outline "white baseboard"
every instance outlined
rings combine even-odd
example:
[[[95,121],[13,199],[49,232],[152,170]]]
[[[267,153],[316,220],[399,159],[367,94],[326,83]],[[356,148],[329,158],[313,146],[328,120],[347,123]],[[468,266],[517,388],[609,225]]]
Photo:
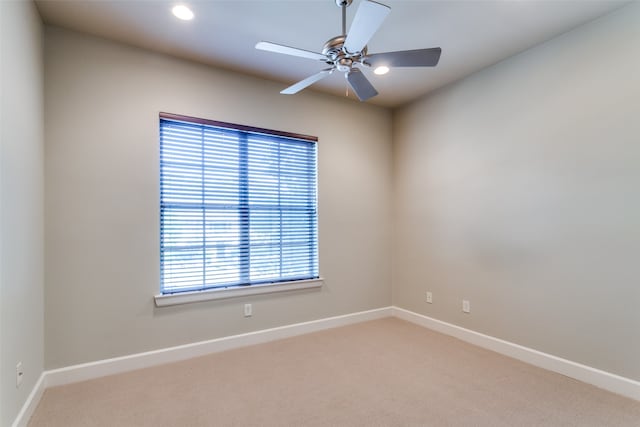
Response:
[[[46,387],[46,372],[43,372],[38,379],[32,390],[17,416],[11,427],[26,427],[30,418],[34,412],[43,394]]]
[[[62,385],[134,370],[183,360],[245,346],[257,344],[331,328],[391,316],[391,307],[377,309],[333,317],[295,324],[210,340],[184,345],[103,360],[46,371],[46,387]]]
[[[470,343],[522,361],[535,366],[567,376],[609,391],[640,401],[640,382],[565,359],[480,333],[394,306],[391,311],[393,316],[444,334],[449,335]]]

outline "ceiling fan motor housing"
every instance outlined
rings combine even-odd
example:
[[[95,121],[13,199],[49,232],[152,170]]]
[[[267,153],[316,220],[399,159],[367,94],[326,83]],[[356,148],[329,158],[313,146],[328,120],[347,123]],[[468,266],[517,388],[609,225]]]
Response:
[[[350,70],[353,64],[358,63],[362,63],[361,61],[362,57],[366,56],[367,50],[366,45],[361,51],[354,54],[347,52],[344,48],[344,43],[346,39],[346,35],[341,35],[332,38],[325,43],[322,52],[328,58],[327,63],[335,66],[338,71],[345,72]]]

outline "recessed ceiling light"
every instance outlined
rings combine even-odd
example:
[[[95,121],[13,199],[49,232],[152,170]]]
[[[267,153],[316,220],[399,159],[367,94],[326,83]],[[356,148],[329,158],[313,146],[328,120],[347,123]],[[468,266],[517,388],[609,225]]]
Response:
[[[389,72],[389,68],[385,66],[378,66],[374,71],[375,74],[379,75],[383,75]]]
[[[194,15],[193,13],[187,6],[183,5],[178,5],[173,7],[172,12],[176,17],[182,20],[189,20],[193,19]]]

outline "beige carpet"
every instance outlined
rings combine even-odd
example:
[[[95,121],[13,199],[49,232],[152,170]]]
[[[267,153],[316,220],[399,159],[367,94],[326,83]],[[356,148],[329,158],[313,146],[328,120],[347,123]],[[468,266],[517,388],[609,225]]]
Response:
[[[37,426],[436,426],[640,426],[640,403],[514,360],[394,318],[387,318],[225,352],[181,362],[49,389],[45,393],[29,425]]]

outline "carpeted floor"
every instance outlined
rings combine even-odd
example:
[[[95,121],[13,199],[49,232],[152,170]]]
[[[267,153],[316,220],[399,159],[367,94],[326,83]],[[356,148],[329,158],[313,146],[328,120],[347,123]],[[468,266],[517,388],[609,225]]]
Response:
[[[622,397],[560,375],[537,368],[395,318],[387,318],[210,355],[190,360],[48,389],[31,419],[30,426],[424,426],[640,426],[640,402]]]

